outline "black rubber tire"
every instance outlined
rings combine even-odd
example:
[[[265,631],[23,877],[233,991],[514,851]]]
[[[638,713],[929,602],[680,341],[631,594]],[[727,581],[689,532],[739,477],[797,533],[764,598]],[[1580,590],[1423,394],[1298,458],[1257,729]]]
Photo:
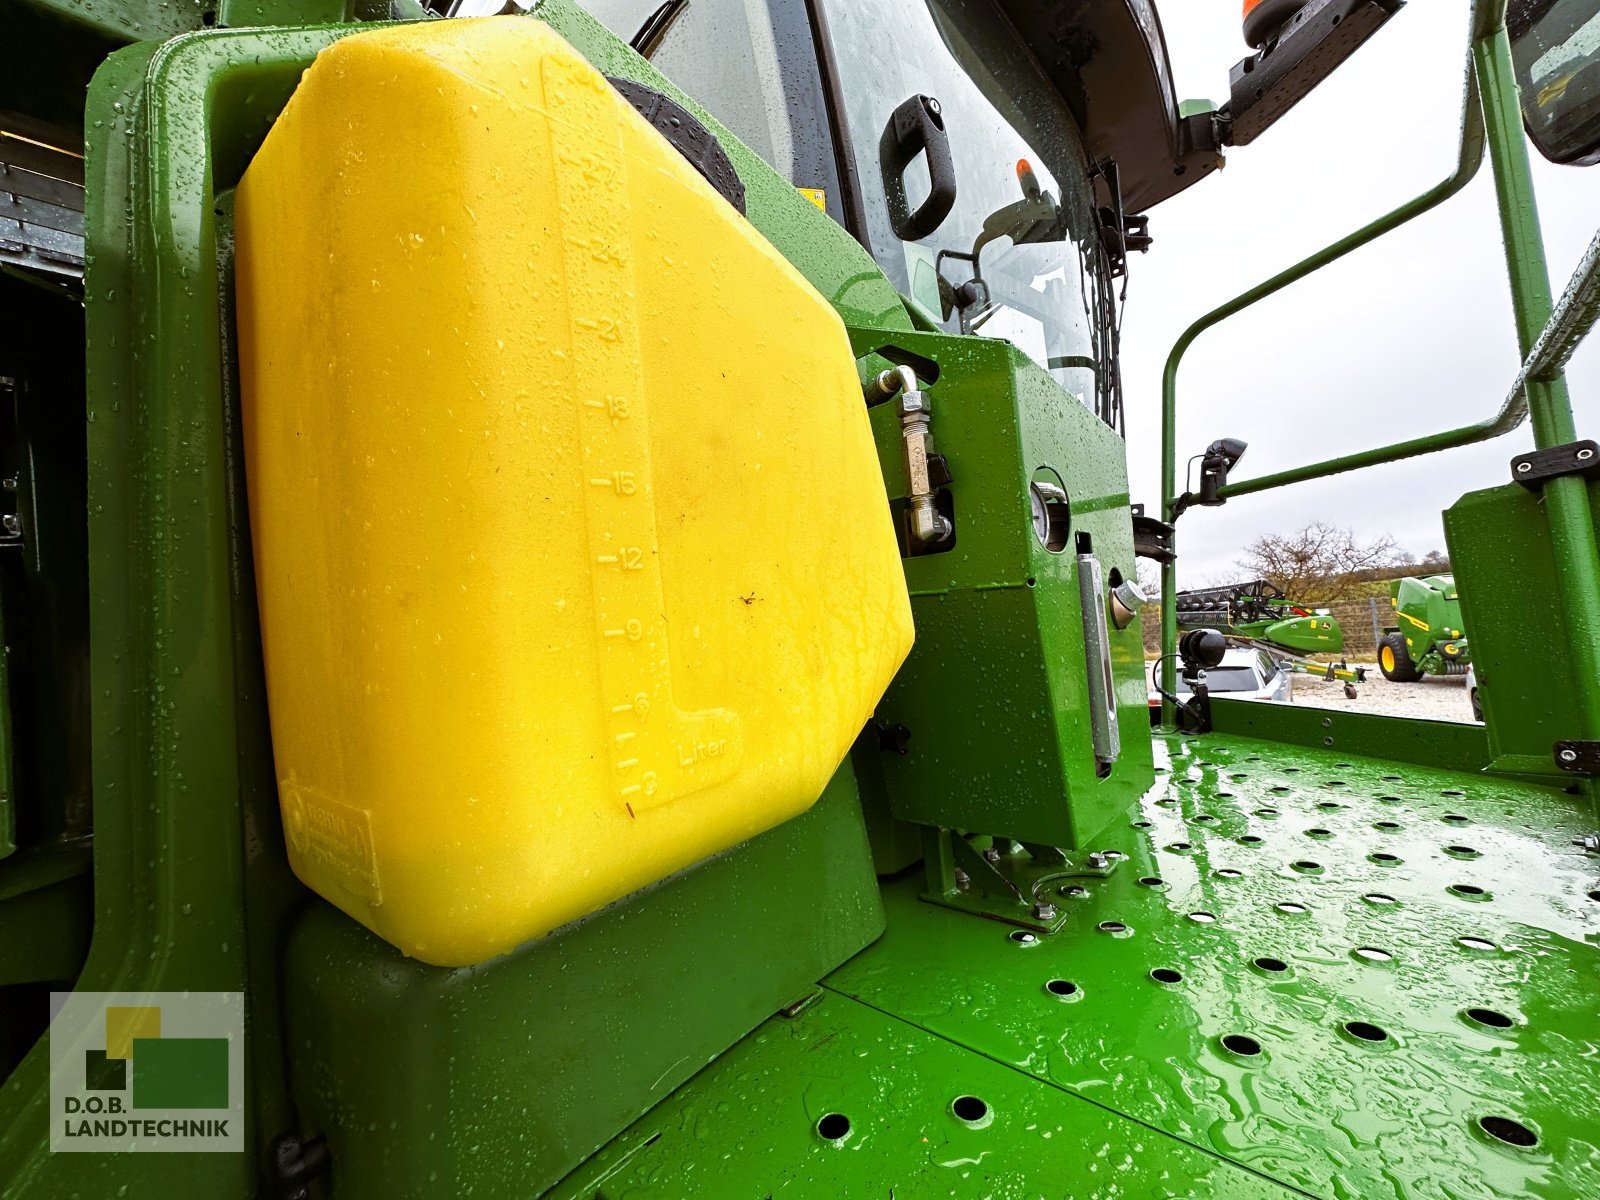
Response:
[[[1384,637],[1379,644],[1378,662],[1380,671],[1387,680],[1394,682],[1416,682],[1424,676],[1413,664],[1403,633],[1395,632]]]

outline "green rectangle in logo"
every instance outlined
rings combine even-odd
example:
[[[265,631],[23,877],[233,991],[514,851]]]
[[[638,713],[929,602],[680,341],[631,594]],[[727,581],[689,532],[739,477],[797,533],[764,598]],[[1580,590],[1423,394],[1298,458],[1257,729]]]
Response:
[[[136,1038],[133,1042],[133,1087],[132,1108],[137,1109],[196,1109],[225,1108],[229,1106],[228,1054],[229,1044],[227,1038],[186,1038],[162,1037],[154,1039]]]

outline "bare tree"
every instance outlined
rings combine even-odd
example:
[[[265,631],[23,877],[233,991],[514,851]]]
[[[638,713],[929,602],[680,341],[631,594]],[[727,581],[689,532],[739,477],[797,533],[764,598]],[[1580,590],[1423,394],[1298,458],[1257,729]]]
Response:
[[[1391,535],[1366,540],[1358,539],[1349,528],[1314,522],[1289,535],[1260,535],[1247,548],[1238,566],[1249,575],[1265,579],[1299,602],[1321,604],[1348,598],[1358,592],[1360,584],[1374,572],[1403,562],[1402,554]]]

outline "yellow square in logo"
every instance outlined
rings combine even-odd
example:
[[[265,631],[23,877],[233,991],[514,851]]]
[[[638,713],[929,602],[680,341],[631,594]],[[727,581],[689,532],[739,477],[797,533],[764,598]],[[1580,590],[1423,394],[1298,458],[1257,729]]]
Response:
[[[134,1038],[159,1038],[161,1034],[161,1011],[159,1007],[110,1007],[105,1008],[106,1034],[106,1059],[131,1059]]]

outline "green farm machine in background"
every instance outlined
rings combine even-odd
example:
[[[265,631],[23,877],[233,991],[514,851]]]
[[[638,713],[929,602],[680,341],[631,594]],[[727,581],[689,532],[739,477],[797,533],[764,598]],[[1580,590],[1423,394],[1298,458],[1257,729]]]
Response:
[[[1378,651],[1379,666],[1386,680],[1411,683],[1429,675],[1465,675],[1471,660],[1468,640],[1463,631],[1459,594],[1453,576],[1439,575],[1417,578],[1406,578],[1390,581],[1391,607],[1400,624],[1386,627]]]
[[[1164,200],[1212,175],[1403,12],[1401,0],[1245,0],[1247,46],[1220,105],[1178,99],[1152,0],[453,0],[0,0],[0,1194],[7,1200],[308,1200],[1022,1196],[1586,1200],[1599,1194],[1600,604],[1597,444],[1579,437],[1561,370],[1600,310],[1600,239],[1553,303],[1530,178],[1528,140],[1559,163],[1599,157],[1600,16],[1591,0],[1472,1],[1458,160],[1438,187],[1199,319],[1174,348],[1164,382],[1161,511],[1130,504],[1118,339],[1124,299]],[[1177,372],[1201,333],[1454,196],[1491,161],[1523,368],[1481,423],[1267,476],[1229,481],[1244,443],[1213,441],[1195,494],[1178,494]],[[1533,445],[1445,514],[1461,618],[1398,601],[1435,635],[1416,665],[1471,630],[1484,727],[1208,698],[1222,639],[1178,603],[1179,524],[1232,497],[1511,433],[1528,417]],[[1149,727],[1137,557],[1163,563],[1163,691],[1189,697]],[[1260,588],[1227,627],[1306,652],[1334,633]],[[1404,80],[1349,107],[1401,119]]]

